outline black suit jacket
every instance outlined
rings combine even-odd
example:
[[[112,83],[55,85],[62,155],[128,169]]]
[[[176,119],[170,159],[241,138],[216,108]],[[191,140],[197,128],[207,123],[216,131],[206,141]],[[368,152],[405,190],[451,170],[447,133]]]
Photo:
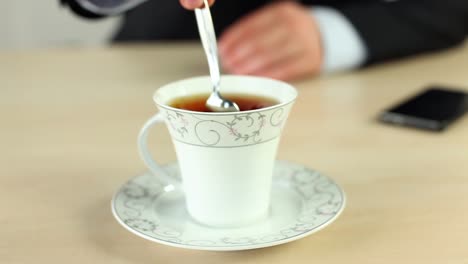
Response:
[[[368,50],[367,64],[450,47],[462,42],[468,33],[468,0],[386,0],[304,0],[299,2],[306,6],[319,5],[333,7],[345,15],[358,31]],[[126,13],[123,24],[115,37],[115,41],[184,40],[198,38],[198,33],[193,12],[184,10],[177,0],[151,0]],[[273,2],[268,0],[218,0],[211,9],[218,36],[231,24],[244,15],[264,5]],[[86,17],[99,17],[76,4],[74,0],[61,0],[68,2],[74,11]]]

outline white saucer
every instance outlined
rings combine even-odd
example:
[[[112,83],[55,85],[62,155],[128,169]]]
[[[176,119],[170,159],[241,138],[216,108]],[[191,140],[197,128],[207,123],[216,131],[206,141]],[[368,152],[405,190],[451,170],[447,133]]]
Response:
[[[184,194],[180,189],[165,193],[161,182],[149,172],[136,177],[123,185],[113,198],[112,203],[112,212],[119,223],[131,232],[146,239],[163,244],[176,247],[202,250],[225,251],[243,250],[266,247],[282,244],[302,238],[324,228],[336,219],[345,207],[345,196],[343,190],[335,183],[331,179],[301,165],[278,160],[275,166],[270,214],[268,218],[255,224],[239,228],[216,228],[202,225],[192,220],[185,209]],[[179,178],[178,165],[174,163],[165,167],[168,173],[174,177]]]

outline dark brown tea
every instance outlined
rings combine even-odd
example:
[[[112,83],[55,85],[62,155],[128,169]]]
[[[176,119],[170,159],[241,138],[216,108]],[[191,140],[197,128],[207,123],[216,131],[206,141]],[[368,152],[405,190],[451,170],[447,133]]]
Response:
[[[280,103],[275,99],[267,97],[245,94],[227,94],[223,94],[223,98],[224,97],[236,103],[239,107],[241,111],[245,111],[254,110],[269,107]],[[180,97],[173,100],[169,102],[169,106],[180,109],[192,111],[205,112],[213,112],[205,106],[206,102],[210,94],[198,94],[185,97]]]

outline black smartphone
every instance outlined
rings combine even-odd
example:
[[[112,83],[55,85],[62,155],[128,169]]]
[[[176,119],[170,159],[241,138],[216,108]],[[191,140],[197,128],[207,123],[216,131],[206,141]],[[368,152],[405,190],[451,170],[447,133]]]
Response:
[[[385,111],[379,115],[379,120],[383,122],[433,131],[442,131],[452,123],[463,115],[468,109],[468,93],[464,91],[440,86],[432,86],[428,88],[397,105]]]

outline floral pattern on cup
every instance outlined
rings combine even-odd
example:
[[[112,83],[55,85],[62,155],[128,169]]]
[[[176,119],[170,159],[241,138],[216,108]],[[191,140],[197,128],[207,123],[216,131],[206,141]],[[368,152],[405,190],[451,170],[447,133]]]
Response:
[[[160,112],[165,119],[170,132],[174,140],[197,146],[228,147],[239,147],[262,143],[279,137],[292,105],[290,104],[283,107],[244,113],[240,112],[234,115],[197,114],[161,107]]]

